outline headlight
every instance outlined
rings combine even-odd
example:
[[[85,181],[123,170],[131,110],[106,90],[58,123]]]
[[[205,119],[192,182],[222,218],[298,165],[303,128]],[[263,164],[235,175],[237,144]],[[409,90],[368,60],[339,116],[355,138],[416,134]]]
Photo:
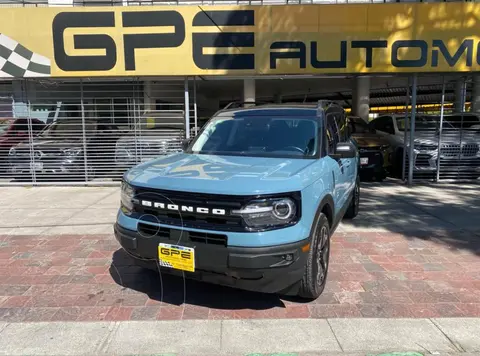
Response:
[[[297,219],[297,209],[295,201],[289,198],[276,198],[274,199],[269,199],[254,201],[248,204],[240,210],[235,210],[231,212],[234,214],[241,215],[248,227],[257,228],[267,228],[288,225],[294,223]]]
[[[67,156],[75,156],[80,154],[82,150],[81,148],[70,148],[72,149],[67,149],[63,151],[63,154]]]
[[[430,151],[435,150],[439,147],[435,145],[416,144],[415,143],[414,147],[416,150],[423,151]]]
[[[134,190],[128,183],[124,182],[122,182],[121,191],[121,210],[125,213],[130,213],[133,209]]]
[[[8,156],[12,156],[16,155],[16,150],[13,146],[12,149],[11,147],[8,154],[10,155]]]

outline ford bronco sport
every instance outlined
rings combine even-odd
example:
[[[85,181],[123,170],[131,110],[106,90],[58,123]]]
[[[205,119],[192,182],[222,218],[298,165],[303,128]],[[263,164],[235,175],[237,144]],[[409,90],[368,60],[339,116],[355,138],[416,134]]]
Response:
[[[321,102],[316,106],[279,104],[223,110],[215,114],[194,139],[186,144],[184,152],[163,157],[139,165],[126,172],[121,189],[121,205],[115,226],[115,236],[125,251],[132,256],[138,265],[208,282],[221,284],[248,290],[299,296],[310,299],[317,298],[324,290],[329,266],[330,238],[342,217],[353,218],[358,214],[360,189],[358,174],[359,158],[356,146],[350,140],[344,109],[332,103]]]

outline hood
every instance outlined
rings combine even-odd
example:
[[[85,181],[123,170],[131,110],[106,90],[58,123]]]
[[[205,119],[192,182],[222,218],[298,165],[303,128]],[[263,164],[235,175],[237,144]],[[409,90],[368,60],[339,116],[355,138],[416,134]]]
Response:
[[[53,139],[49,138],[35,138],[32,143],[34,150],[41,151],[45,153],[63,151],[63,150],[78,147],[82,147],[82,138],[71,138],[61,139],[57,138]],[[21,151],[30,149],[30,144],[23,142],[16,146],[17,150]]]
[[[376,147],[381,146],[388,145],[388,141],[381,136],[376,134],[369,133],[365,133],[363,134],[353,134],[352,136],[355,140],[357,143],[359,147]]]
[[[474,131],[445,130],[445,128],[442,132],[441,140],[442,144],[459,144],[460,140],[463,144],[470,143],[480,143],[480,134]],[[434,145],[438,146],[439,138],[439,131],[415,131],[414,140],[415,144]],[[408,145],[410,141],[410,134],[411,133],[407,132],[406,145]]]
[[[178,153],[141,164],[126,173],[126,179],[134,185],[169,190],[177,190],[204,193],[241,195],[275,193],[301,190],[311,183],[315,176],[308,170],[316,160],[272,158],[201,155]]]

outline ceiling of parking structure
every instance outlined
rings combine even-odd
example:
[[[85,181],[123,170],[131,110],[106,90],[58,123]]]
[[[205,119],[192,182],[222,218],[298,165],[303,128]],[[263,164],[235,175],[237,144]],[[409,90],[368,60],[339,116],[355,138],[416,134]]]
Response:
[[[343,101],[345,106],[351,106],[352,90],[354,83],[354,78],[337,79],[327,78],[307,78],[305,79],[292,79],[256,80],[256,98],[260,101],[273,101],[276,95],[280,95],[283,100],[305,101],[314,101],[320,99],[326,99]],[[397,105],[405,102],[406,87],[408,82],[408,78],[402,77],[371,77],[371,101],[373,105],[393,104]],[[242,100],[243,86],[243,80],[225,81],[197,81],[198,92],[210,97],[214,97],[222,102],[237,101]],[[420,101],[425,102],[440,100],[441,89],[443,80],[442,76],[419,77],[418,96]],[[449,96],[453,89],[452,81],[457,78],[449,76],[444,79],[448,83],[446,100],[450,100]]]
[[[396,88],[388,88],[371,90],[370,95],[370,106],[387,106],[391,105],[398,106],[406,105],[407,96],[406,87],[398,87]],[[350,90],[349,92],[338,92],[321,95],[297,96],[288,96],[281,98],[286,101],[306,101],[308,102],[323,99],[337,101],[345,107],[351,107],[352,103],[352,94]],[[437,103],[441,102],[442,85],[428,85],[426,86],[417,86],[417,104]],[[446,86],[444,102],[453,102],[455,99],[454,89],[450,86]],[[470,91],[467,90],[466,100],[470,100],[471,96]]]

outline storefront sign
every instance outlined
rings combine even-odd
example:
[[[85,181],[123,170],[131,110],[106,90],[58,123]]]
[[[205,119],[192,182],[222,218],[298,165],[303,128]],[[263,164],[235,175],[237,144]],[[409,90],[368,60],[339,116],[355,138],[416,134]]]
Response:
[[[480,3],[403,3],[393,4],[243,6],[185,6],[50,8],[3,8],[0,14],[0,77],[95,77],[130,76],[214,75],[327,74],[406,72],[459,72],[480,70]]]

